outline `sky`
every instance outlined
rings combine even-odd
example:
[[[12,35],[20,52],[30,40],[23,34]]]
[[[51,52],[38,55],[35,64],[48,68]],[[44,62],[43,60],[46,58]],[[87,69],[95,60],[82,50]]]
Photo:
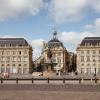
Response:
[[[2,38],[13,37],[11,38],[18,37],[24,37],[29,43],[33,48],[33,58],[35,59],[40,56],[42,48],[43,42],[44,41],[48,41],[53,38],[54,27],[55,25],[55,28],[58,33],[58,39],[63,42],[63,43],[67,50],[71,52],[75,52],[78,45],[82,40],[84,37],[95,36],[100,36],[100,0],[0,0],[0,37]]]

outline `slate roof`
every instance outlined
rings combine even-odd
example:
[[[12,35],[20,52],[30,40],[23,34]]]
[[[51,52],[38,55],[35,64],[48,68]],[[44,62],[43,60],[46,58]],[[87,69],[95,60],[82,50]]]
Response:
[[[52,39],[48,42],[60,42],[58,39],[54,38],[55,39]]]
[[[0,38],[0,46],[28,46],[28,42],[23,38]]]
[[[89,44],[94,46],[100,44],[100,37],[87,37],[83,39],[80,45],[83,46]]]
[[[48,46],[51,47],[61,47],[59,46],[63,47],[63,45],[61,41],[59,40],[58,40],[57,36],[57,32],[56,32],[54,33],[53,34],[53,38],[48,42]]]

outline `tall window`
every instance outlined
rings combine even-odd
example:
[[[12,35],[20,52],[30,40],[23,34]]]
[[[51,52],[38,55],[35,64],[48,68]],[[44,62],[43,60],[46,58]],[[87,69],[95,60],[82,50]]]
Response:
[[[7,56],[7,60],[5,61],[10,62],[10,56]]]
[[[87,68],[87,74],[91,74],[91,68]]]
[[[98,68],[98,74],[100,74],[100,68]]]
[[[52,59],[52,62],[56,62],[56,59]]]
[[[100,56],[98,56],[98,60],[100,63]]]
[[[25,50],[24,53],[24,55],[27,55],[27,50]]]
[[[81,66],[84,66],[84,64],[81,64]]]
[[[93,54],[96,54],[96,52],[97,51],[93,50]]]
[[[20,63],[21,61],[21,57],[19,55],[18,60]]]
[[[94,56],[92,56],[93,63],[94,62],[96,61],[96,57]]]
[[[99,53],[100,55],[100,51],[99,49]]]
[[[12,51],[12,54],[15,55],[17,53],[14,51]]]
[[[81,62],[84,62],[84,56],[81,56]]]
[[[15,56],[13,56],[12,61],[16,62],[15,61],[17,60]]]
[[[7,51],[6,54],[9,55],[10,55],[10,51]]]
[[[5,68],[3,64],[1,67],[1,73],[5,72]]]
[[[81,54],[84,54],[84,51],[81,51]]]
[[[4,55],[4,51],[1,51],[1,55]]]
[[[85,72],[84,68],[81,68],[81,73],[85,73]]]
[[[90,62],[90,56],[87,56],[87,62]]]
[[[5,57],[1,57],[1,61],[5,61]]]
[[[61,56],[61,52],[60,53],[59,51],[58,56]]]
[[[54,53],[52,55],[54,59],[56,56],[56,54]]]
[[[87,50],[87,54],[90,54],[90,52],[91,51]]]
[[[21,51],[19,51],[19,55],[21,55]]]
[[[58,63],[61,63],[61,59],[58,58]]]
[[[23,58],[25,62],[28,61],[28,57],[26,56]]]

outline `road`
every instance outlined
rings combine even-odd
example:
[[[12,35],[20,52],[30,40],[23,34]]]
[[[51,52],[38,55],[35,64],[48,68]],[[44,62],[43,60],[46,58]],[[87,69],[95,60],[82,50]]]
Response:
[[[42,85],[36,85],[36,84],[34,85],[30,84],[32,85],[26,84],[16,84],[10,85],[12,84],[6,85],[8,84],[3,84],[1,85],[0,86],[0,100],[100,100],[100,86],[98,85],[69,85],[71,84],[65,85],[46,85],[40,84]]]

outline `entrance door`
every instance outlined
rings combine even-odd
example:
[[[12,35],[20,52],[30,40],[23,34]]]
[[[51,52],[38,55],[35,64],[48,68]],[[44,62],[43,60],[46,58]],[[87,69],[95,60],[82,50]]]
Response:
[[[6,72],[10,73],[10,67],[6,67]]]
[[[1,67],[1,73],[4,73],[5,71],[5,67],[3,67],[5,66]]]
[[[18,74],[21,74],[21,68],[18,68]]]
[[[24,68],[23,71],[24,74],[27,74],[28,73],[27,68]]]
[[[14,65],[12,68],[12,73],[17,73],[17,69]]]

